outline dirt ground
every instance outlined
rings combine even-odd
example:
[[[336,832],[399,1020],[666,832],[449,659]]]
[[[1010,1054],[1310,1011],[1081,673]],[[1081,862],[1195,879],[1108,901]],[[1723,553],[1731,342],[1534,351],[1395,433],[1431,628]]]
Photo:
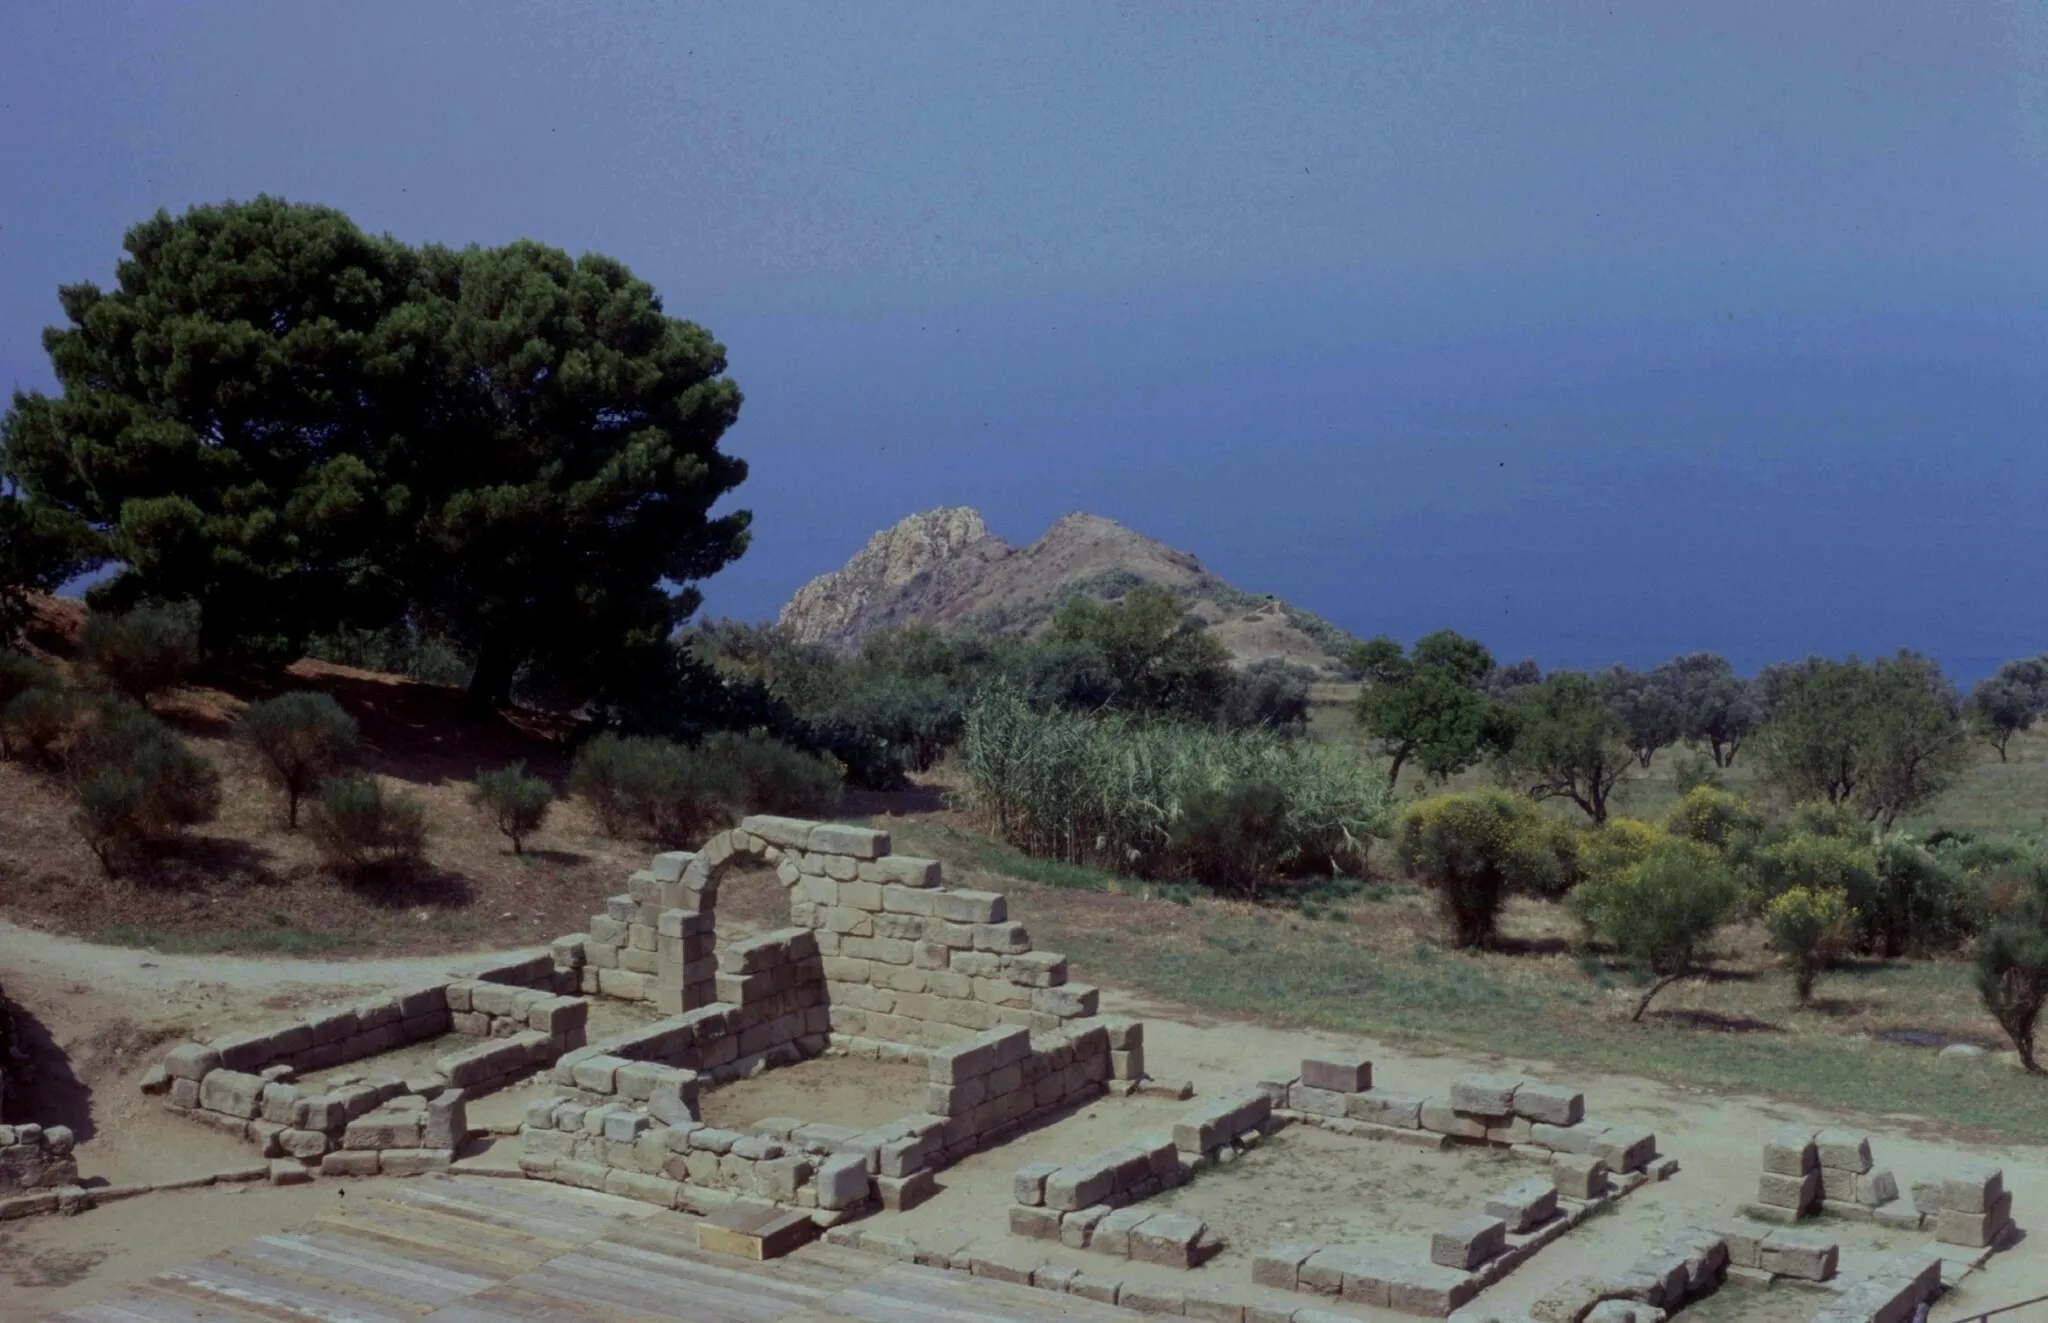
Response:
[[[700,1096],[700,1118],[709,1125],[741,1131],[753,1123],[771,1117],[791,1117],[811,1122],[865,1128],[925,1111],[926,1071],[919,1065],[877,1059],[834,1055],[814,1058],[709,1089]]]
[[[1317,1244],[1354,1246],[1428,1236],[1432,1230],[1483,1205],[1485,1197],[1533,1174],[1530,1167],[1499,1150],[1472,1148],[1427,1151],[1347,1137],[1302,1125],[1284,1130],[1231,1164],[1206,1171],[1196,1180],[1153,1201],[1159,1207],[1201,1218],[1225,1241],[1225,1257],[1242,1256],[1248,1273],[1250,1258],[1267,1246],[1293,1240]]]

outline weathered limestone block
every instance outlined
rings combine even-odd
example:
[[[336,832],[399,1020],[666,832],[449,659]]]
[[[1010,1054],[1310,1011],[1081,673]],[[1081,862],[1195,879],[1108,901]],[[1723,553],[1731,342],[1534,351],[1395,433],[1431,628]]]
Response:
[[[1605,1195],[1609,1187],[1609,1172],[1604,1160],[1588,1154],[1553,1153],[1551,1163],[1552,1178],[1559,1193],[1564,1196],[1581,1201],[1588,1201]]]
[[[1485,1206],[1486,1215],[1502,1220],[1510,1233],[1523,1234],[1554,1217],[1557,1213],[1558,1187],[1551,1179],[1529,1178],[1489,1198]]]
[[[1340,1094],[1362,1093],[1372,1087],[1372,1061],[1364,1056],[1349,1055],[1341,1057],[1304,1058],[1300,1067],[1300,1082],[1306,1088],[1329,1091]]]
[[[1012,1204],[1008,1211],[1008,1224],[1011,1234],[1031,1238],[1058,1241],[1061,1237],[1062,1213],[1054,1208],[1034,1205]]]
[[[1157,1213],[1135,1227],[1129,1234],[1129,1257],[1135,1260],[1180,1268],[1194,1267],[1197,1261],[1197,1243],[1206,1231],[1206,1224],[1196,1218],[1176,1213]]]
[[[1815,1208],[1821,1200],[1821,1178],[1818,1168],[1797,1176],[1767,1172],[1761,1174],[1759,1181],[1758,1204],[1803,1213]]]
[[[1349,1119],[1405,1129],[1422,1129],[1421,1112],[1426,1101],[1423,1097],[1376,1089],[1370,1092],[1347,1096],[1344,1113]]]
[[[1982,1211],[1970,1211],[1949,1207],[1942,1208],[1935,1218],[1934,1232],[1936,1242],[1978,1248],[1998,1244],[2011,1221],[2011,1196],[2002,1192],[1994,1197]]]
[[[1990,1210],[2005,1192],[2002,1169],[1993,1166],[1980,1164],[1968,1166],[1950,1175],[1940,1183],[1940,1209],[1965,1213],[1982,1213]]]
[[[1762,1242],[1757,1266],[1762,1270],[1806,1281],[1823,1282],[1831,1279],[1835,1273],[1839,1252],[1836,1244],[1774,1229]]]
[[[1346,1116],[1353,1096],[1350,1092],[1340,1092],[1309,1085],[1305,1079],[1292,1084],[1287,1088],[1286,1105],[1293,1110],[1307,1114],[1335,1117]]]
[[[1585,1104],[1583,1093],[1565,1086],[1525,1081],[1515,1091],[1513,1102],[1515,1114],[1536,1123],[1558,1126],[1572,1126],[1584,1120]]]
[[[1820,1167],[1818,1148],[1815,1141],[1816,1131],[1797,1126],[1782,1128],[1772,1134],[1765,1143],[1763,1155],[1763,1170],[1768,1174],[1798,1178]]]
[[[1814,1140],[1819,1164],[1822,1168],[1860,1174],[1872,1169],[1872,1154],[1868,1136],[1862,1133],[1836,1129],[1819,1131]]]
[[[942,890],[936,893],[936,917],[949,923],[961,925],[985,925],[1005,922],[1007,918],[1005,897],[997,893],[964,889]]]
[[[891,837],[886,831],[840,824],[821,823],[813,827],[804,848],[814,853],[847,856],[864,860],[873,860],[890,854]]]
[[[1641,1127],[1614,1126],[1606,1129],[1592,1141],[1589,1152],[1603,1159],[1612,1171],[1626,1173],[1642,1170],[1656,1155],[1656,1143],[1654,1133]]]
[[[222,1063],[219,1051],[206,1044],[193,1042],[181,1044],[170,1051],[164,1059],[165,1068],[173,1079],[201,1080],[209,1073],[220,1068]]]
[[[1518,1077],[1476,1074],[1454,1081],[1451,1086],[1449,1100],[1452,1108],[1463,1113],[1487,1116],[1506,1116],[1514,1114],[1514,1097],[1524,1081]]]
[[[1286,1290],[1297,1290],[1300,1267],[1319,1248],[1313,1245],[1291,1242],[1261,1252],[1253,1260],[1252,1277],[1255,1284]]]
[[[262,1093],[268,1083],[259,1075],[223,1068],[209,1072],[200,1083],[200,1106],[207,1110],[242,1119],[253,1119],[260,1110]]]
[[[1469,1271],[1499,1254],[1506,1246],[1506,1223],[1499,1217],[1479,1212],[1462,1217],[1432,1234],[1430,1256],[1431,1262],[1441,1266]]]

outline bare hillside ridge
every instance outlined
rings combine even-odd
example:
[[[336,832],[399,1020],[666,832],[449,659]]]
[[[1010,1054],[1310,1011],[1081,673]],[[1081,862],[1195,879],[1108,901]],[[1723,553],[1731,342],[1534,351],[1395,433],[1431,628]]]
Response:
[[[1206,570],[1195,556],[1105,518],[1079,511],[1060,518],[1038,540],[1019,548],[990,532],[979,513],[966,507],[946,507],[910,516],[873,536],[844,568],[817,577],[799,589],[782,610],[778,621],[800,640],[850,652],[876,630],[924,623],[943,629],[1029,636],[1042,628],[1059,606],[1079,596],[1113,599],[1144,583],[1181,592],[1240,664],[1273,658],[1326,670],[1351,637],[1319,617],[1270,596],[1244,592]]]

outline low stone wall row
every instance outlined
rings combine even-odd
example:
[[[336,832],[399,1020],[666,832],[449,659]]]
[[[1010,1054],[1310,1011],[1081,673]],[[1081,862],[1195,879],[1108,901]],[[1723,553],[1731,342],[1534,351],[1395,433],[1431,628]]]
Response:
[[[944,1119],[941,1165],[948,1165],[986,1147],[1002,1143],[1024,1127],[1103,1096],[1117,1069],[1117,1054],[1142,1053],[1142,1024],[1116,1016],[1068,1020],[1060,1031],[1033,1034],[1020,1027],[993,1029],[928,1053],[927,1113]]]
[[[1567,1156],[1596,1158],[1616,1175],[1648,1170],[1659,1180],[1673,1173],[1677,1164],[1658,1155],[1654,1132],[1640,1127],[1603,1125],[1586,1120],[1583,1094],[1571,1088],[1512,1076],[1472,1075],[1456,1081],[1443,1099],[1374,1088],[1369,1060],[1304,1060],[1303,1075],[1292,1080],[1263,1082],[1259,1087],[1292,1118],[1347,1134],[1422,1143],[1433,1148],[1444,1142],[1480,1143],[1515,1149],[1530,1157]],[[1347,1090],[1310,1084],[1311,1078],[1357,1085]]]
[[[448,1091],[472,1098],[551,1066],[562,1054],[583,1045],[589,1005],[580,998],[484,980],[459,980],[365,1001],[270,1031],[177,1045],[143,1081],[144,1091],[166,1094],[170,1109],[256,1145],[265,1158],[296,1160],[335,1174],[363,1174],[371,1159],[324,1160],[345,1149],[352,1124],[407,1097],[415,1110]],[[438,1057],[431,1072],[413,1079],[339,1076],[316,1090],[294,1081],[300,1073],[327,1067],[339,1045],[350,1062],[364,1060],[358,1049],[375,1044],[379,1052],[451,1035],[479,1040]],[[392,1159],[393,1171],[448,1165],[422,1157]],[[391,1144],[375,1147],[437,1150],[443,1146]]]
[[[1824,1212],[1909,1231],[1932,1230],[1936,1242],[1970,1248],[1996,1248],[2013,1235],[2012,1202],[1999,1167],[1976,1163],[1964,1164],[1943,1180],[1913,1183],[1910,1201],[1902,1198],[1893,1173],[1875,1166],[1868,1135],[1855,1131],[1788,1126],[1772,1134],[1765,1142],[1757,1202],[1748,1209],[1754,1218],[1787,1224]]]
[[[9,1205],[25,1197],[35,1197],[79,1182],[73,1132],[67,1127],[25,1123],[16,1125],[0,1125],[0,1220],[41,1210],[39,1201],[34,1209],[22,1204],[20,1212],[10,1212]]]
[[[932,1130],[920,1136],[901,1126],[884,1133],[828,1134],[797,1125],[780,1134],[732,1132],[690,1120],[663,1121],[645,1105],[620,1101],[592,1103],[557,1098],[536,1100],[528,1110],[519,1167],[527,1177],[588,1188],[702,1215],[738,1204],[770,1204],[814,1211],[825,1225],[877,1201],[888,1208],[912,1207],[935,1190],[926,1161]]]
[[[1602,1207],[1639,1187],[1648,1178],[1636,1172],[1588,1199],[1565,1198],[1548,1178],[1529,1178],[1488,1198],[1482,1210],[1454,1220],[1431,1235],[1426,1255],[1406,1260],[1377,1252],[1293,1242],[1265,1250],[1253,1259],[1252,1277],[1258,1285],[1336,1297],[1344,1301],[1428,1317],[1444,1317],[1495,1284]],[[1695,1255],[1700,1246],[1689,1244],[1683,1262],[1705,1266],[1716,1282],[1727,1261],[1726,1253]]]

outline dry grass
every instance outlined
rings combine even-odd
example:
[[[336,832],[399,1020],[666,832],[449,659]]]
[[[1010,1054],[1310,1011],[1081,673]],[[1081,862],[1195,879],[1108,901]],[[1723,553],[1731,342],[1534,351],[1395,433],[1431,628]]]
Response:
[[[8,829],[0,834],[0,910],[16,921],[101,939],[166,949],[425,952],[528,944],[581,928],[653,849],[648,843],[607,839],[577,801],[558,801],[547,826],[521,855],[465,802],[475,771],[524,758],[530,771],[565,790],[569,756],[556,734],[537,722],[463,723],[457,719],[458,692],[312,661],[292,667],[293,683],[331,693],[359,721],[364,736],[360,767],[418,796],[429,808],[428,866],[411,876],[358,884],[326,874],[304,833],[285,830],[281,800],[244,762],[228,738],[235,717],[250,697],[207,688],[186,688],[157,703],[158,711],[221,769],[225,791],[220,817],[115,879],[108,879],[69,824],[70,805],[55,774],[17,762],[0,763],[0,798]]]

